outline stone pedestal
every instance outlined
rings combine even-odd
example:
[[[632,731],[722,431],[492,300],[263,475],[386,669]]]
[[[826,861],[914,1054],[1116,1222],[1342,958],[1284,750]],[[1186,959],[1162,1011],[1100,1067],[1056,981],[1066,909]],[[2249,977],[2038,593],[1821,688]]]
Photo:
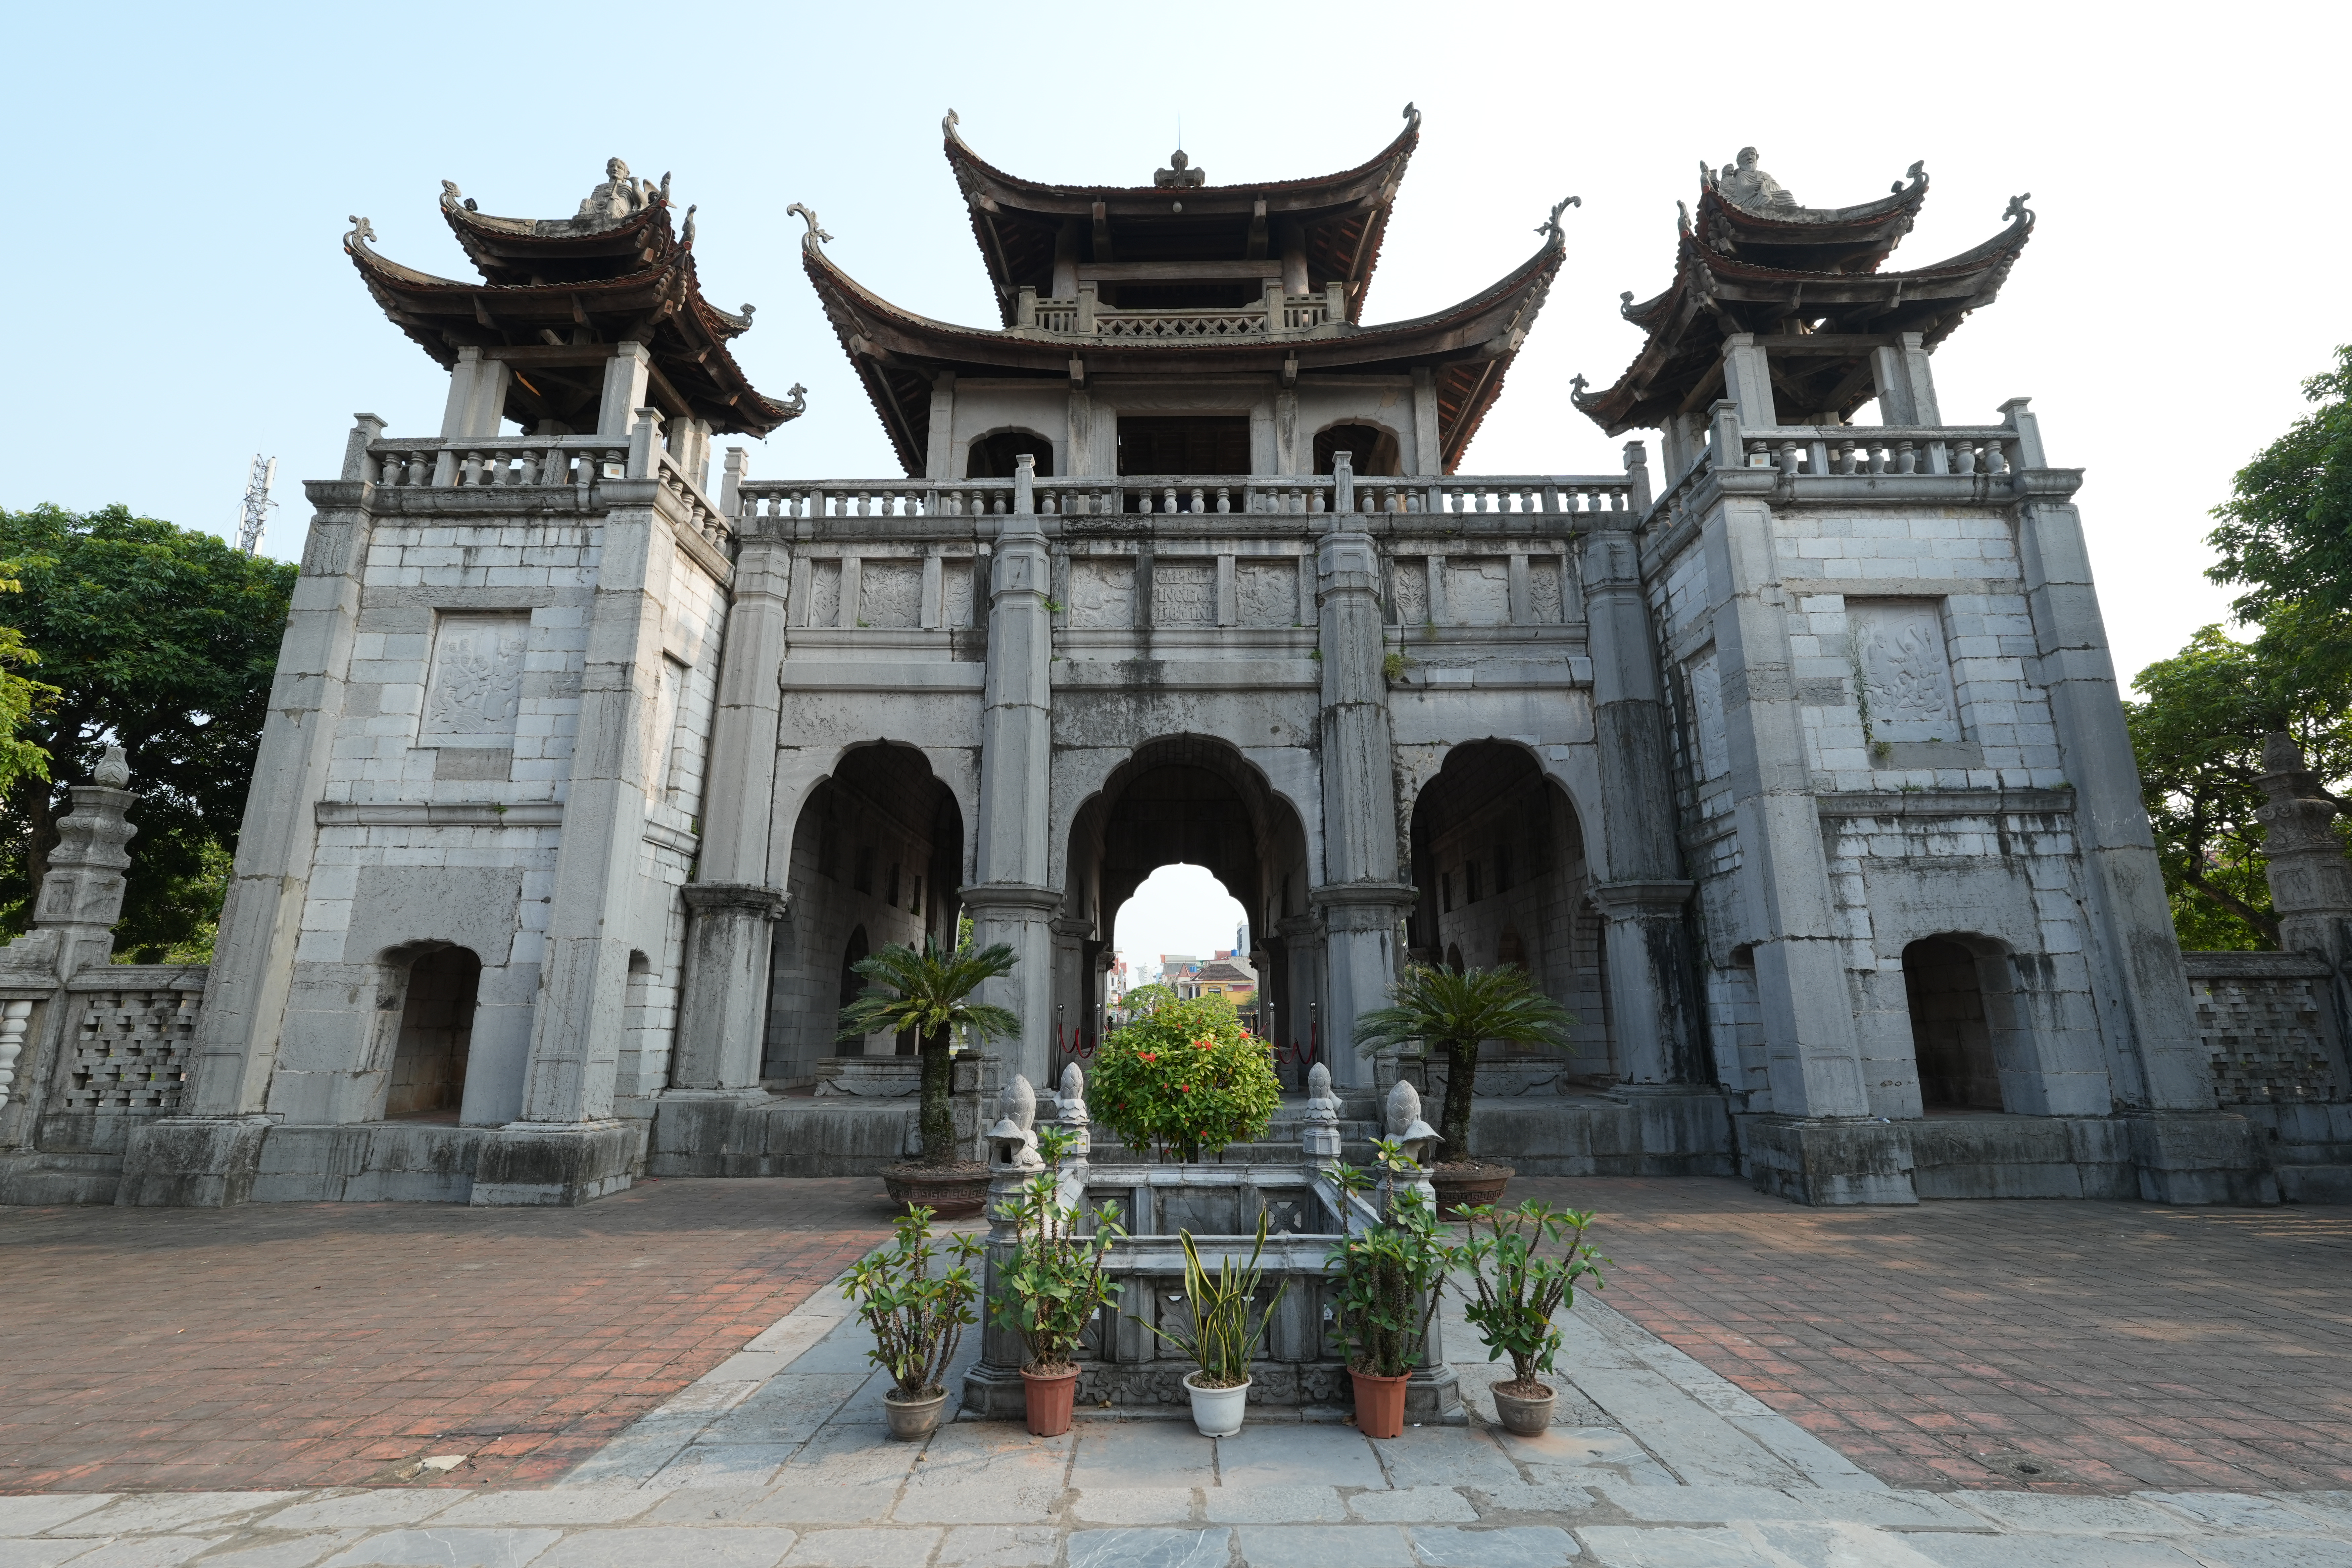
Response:
[[[645,1131],[642,1123],[607,1120],[576,1124],[510,1123],[485,1140],[478,1155],[470,1203],[472,1206],[574,1206],[626,1188],[644,1160]]]
[[[1918,1201],[1913,1181],[1913,1160],[1906,1125],[1868,1119],[1843,1120],[1811,1119],[1769,1114],[1748,1114],[1735,1118],[1740,1154],[1749,1179],[1758,1191],[1811,1205],[1914,1205]]]
[[[2276,1205],[2280,1200],[2279,1184],[2255,1143],[2252,1126],[2243,1117],[2218,1112],[2129,1112],[2119,1119],[2129,1133],[2131,1156],[2138,1170],[2140,1196],[2146,1201],[2179,1205]]]

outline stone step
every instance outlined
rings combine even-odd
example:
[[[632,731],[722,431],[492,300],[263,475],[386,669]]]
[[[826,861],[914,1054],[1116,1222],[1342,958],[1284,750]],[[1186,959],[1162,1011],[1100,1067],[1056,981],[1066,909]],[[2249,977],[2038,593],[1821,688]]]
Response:
[[[2279,1164],[2275,1171],[2283,1200],[2294,1203],[2352,1204],[2352,1164]]]
[[[0,1155],[0,1204],[35,1205],[112,1205],[120,1184],[123,1157],[118,1154],[20,1152]]]

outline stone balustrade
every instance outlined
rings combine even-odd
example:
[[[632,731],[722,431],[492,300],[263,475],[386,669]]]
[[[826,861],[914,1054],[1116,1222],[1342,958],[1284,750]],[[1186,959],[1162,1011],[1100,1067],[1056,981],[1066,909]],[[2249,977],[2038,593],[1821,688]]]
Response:
[[[1034,482],[1034,509],[1039,516],[1087,517],[1219,514],[1322,516],[1336,513],[1572,519],[1633,511],[1634,485],[1627,476],[1357,477],[1344,486],[1334,476],[1173,475],[1039,479]],[[1005,515],[1015,508],[1014,480],[1008,479],[744,481],[738,489],[740,518],[805,519],[869,517],[932,519]]]
[[[1743,448],[1748,468],[1773,468],[1790,476],[1871,475],[2008,475],[2020,468],[2020,433],[2010,427],[1799,426],[1742,431]]]
[[[731,547],[732,529],[727,516],[667,448],[649,437],[643,442],[596,436],[489,440],[463,438],[379,439],[366,446],[360,477],[385,489],[540,489],[555,487],[587,489],[604,480],[656,479],[690,531],[724,553]]]
[[[1259,301],[1223,309],[1128,310],[1100,305],[1090,289],[1075,297],[1040,298],[1027,288],[1019,293],[1013,331],[1022,335],[1128,341],[1199,341],[1245,337],[1330,336],[1348,329],[1343,298],[1337,284],[1325,291],[1290,296],[1271,286]]]

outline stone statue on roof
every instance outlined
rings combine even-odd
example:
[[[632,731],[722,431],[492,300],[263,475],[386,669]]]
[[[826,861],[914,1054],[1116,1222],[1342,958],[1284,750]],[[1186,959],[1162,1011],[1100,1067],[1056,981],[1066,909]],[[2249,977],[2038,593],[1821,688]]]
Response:
[[[620,222],[635,216],[656,201],[656,191],[651,181],[633,179],[625,161],[614,156],[606,163],[606,181],[596,185],[582,203],[574,220],[600,225]]]
[[[1171,166],[1155,171],[1154,184],[1160,187],[1192,187],[1205,184],[1205,171],[1191,167],[1188,155],[1180,148],[1171,154]]]
[[[1747,210],[1762,213],[1795,212],[1801,206],[1792,195],[1759,166],[1759,152],[1754,146],[1740,149],[1735,164],[1724,166],[1717,179],[1717,191],[1726,200]]]

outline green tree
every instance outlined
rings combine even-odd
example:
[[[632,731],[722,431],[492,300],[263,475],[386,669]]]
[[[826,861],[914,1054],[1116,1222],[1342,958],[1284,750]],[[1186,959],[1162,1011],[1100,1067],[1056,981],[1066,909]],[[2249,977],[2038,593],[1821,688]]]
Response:
[[[1192,1163],[1231,1143],[1262,1135],[1280,1102],[1280,1088],[1265,1042],[1248,1034],[1229,1000],[1214,994],[1182,1000],[1165,995],[1133,1021],[1110,1034],[1095,1055],[1089,1087],[1088,1107],[1132,1151],[1155,1148],[1162,1157]]]
[[[2132,684],[2146,699],[2125,706],[2177,934],[2189,952],[2274,948],[2278,933],[2269,895],[2258,810],[2266,801],[2259,785],[2263,736],[2276,730],[2294,733],[2319,778],[2337,782],[2352,772],[2352,684],[2327,661],[2302,658],[2294,627],[2310,613],[2302,606],[2278,606],[2263,636],[2248,643],[2231,639],[2218,626],[2202,627],[2179,654],[2145,668]]]
[[[869,984],[841,1015],[840,1038],[848,1039],[883,1031],[915,1033],[920,1055],[920,1105],[919,1119],[924,1166],[940,1168],[957,1163],[952,1114],[950,1032],[959,1028],[978,1038],[1016,1036],[1021,1020],[1007,1009],[968,1000],[985,980],[1010,973],[1017,961],[1013,947],[1003,942],[977,952],[966,945],[947,952],[929,937],[919,953],[909,943],[885,947],[852,966]]]
[[[25,736],[37,712],[53,702],[58,689],[17,672],[39,662],[37,653],[25,643],[21,628],[0,625],[0,797],[15,788],[20,781],[49,778],[49,756],[45,748]],[[21,584],[0,579],[0,592],[20,593]]]
[[[1483,1040],[1564,1047],[1567,1028],[1578,1021],[1563,1006],[1534,988],[1525,972],[1513,964],[1489,969],[1412,966],[1390,988],[1391,1005],[1364,1014],[1357,1021],[1354,1045],[1363,1052],[1433,1040],[1444,1049],[1449,1072],[1439,1128],[1442,1159],[1469,1161],[1469,1129],[1478,1048]]]
[[[2305,395],[2317,406],[2234,477],[2231,496],[2213,511],[2220,524],[2208,538],[2221,558],[2207,574],[2212,580],[2246,589],[2232,605],[2241,621],[2267,627],[2281,607],[2302,606],[2323,618],[2300,627],[2305,635],[2352,616],[2352,344],[2337,348],[2336,367],[2304,383]],[[2339,658],[2352,657],[2352,649],[2334,649]]]
[[[17,626],[58,696],[33,710],[23,737],[48,752],[53,778],[21,776],[6,793],[0,832],[1,878],[16,895],[0,911],[0,929],[21,930],[57,841],[54,821],[68,807],[64,786],[85,782],[109,740],[124,747],[138,796],[119,945],[127,958],[205,957],[234,852],[297,566],[236,552],[218,537],[135,516],[121,505],[82,514],[47,505],[0,514],[0,561],[24,585]]]

